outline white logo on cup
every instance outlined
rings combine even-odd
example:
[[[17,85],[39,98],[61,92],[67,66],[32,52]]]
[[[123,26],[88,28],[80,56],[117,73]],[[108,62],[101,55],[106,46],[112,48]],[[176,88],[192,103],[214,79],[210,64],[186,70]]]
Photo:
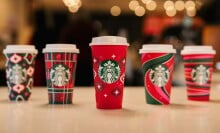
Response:
[[[167,66],[161,65],[159,65],[155,67],[150,70],[150,78],[151,82],[155,84],[156,86],[161,87],[165,86],[168,81],[169,77],[169,70],[165,67]]]
[[[98,69],[98,73],[101,79],[106,83],[110,84],[115,82],[119,79],[120,73],[120,68],[117,62],[116,62],[112,60],[106,60],[101,63],[100,64]]]
[[[208,68],[203,65],[198,65],[198,66],[192,69],[191,76],[193,81],[200,85],[207,83],[208,79],[209,81],[210,72]]]
[[[53,84],[60,87],[63,86],[69,82],[70,78],[70,72],[69,68],[61,64],[57,65],[56,65],[51,69],[50,73],[50,77]]]
[[[13,67],[9,69],[9,79],[12,83],[16,84],[20,84],[25,82],[27,77],[27,74],[26,69],[21,67],[21,66],[17,64],[16,63],[14,67],[13,65]]]

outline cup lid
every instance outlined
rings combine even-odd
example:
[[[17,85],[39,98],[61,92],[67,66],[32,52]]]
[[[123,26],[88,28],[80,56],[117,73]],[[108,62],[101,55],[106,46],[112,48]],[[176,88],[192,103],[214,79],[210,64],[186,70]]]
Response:
[[[75,53],[79,53],[79,49],[77,49],[75,44],[48,44],[47,43],[46,48],[43,49],[43,53],[56,52],[66,52]]]
[[[182,55],[187,54],[216,54],[216,52],[217,51],[213,50],[212,46],[184,46],[183,50],[181,52]]]
[[[102,36],[98,37],[93,37],[92,39],[92,43],[91,41],[90,46],[97,45],[122,45],[129,46],[128,42],[127,44],[127,39],[125,37],[115,36]]]
[[[171,44],[144,44],[140,50],[139,51],[140,55],[142,53],[176,53],[176,51]]]
[[[14,44],[10,44],[8,45],[7,45],[5,49],[3,51],[4,54],[9,53],[28,53],[26,52],[30,53],[34,53],[37,54],[38,52],[34,45],[26,45]]]

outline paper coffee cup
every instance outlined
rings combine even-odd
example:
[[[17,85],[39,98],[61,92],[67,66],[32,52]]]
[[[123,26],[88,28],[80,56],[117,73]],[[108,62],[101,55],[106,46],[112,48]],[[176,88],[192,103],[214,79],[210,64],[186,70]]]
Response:
[[[172,80],[172,76],[174,64],[174,59],[176,51],[173,47],[172,45],[162,44],[145,44],[139,52],[141,54],[142,68],[143,68],[144,80],[145,87],[146,101],[149,104],[155,104],[159,105],[164,104],[169,104],[170,102],[170,97]]]
[[[35,62],[35,58],[38,52],[33,45],[7,45],[3,52],[5,55],[7,59],[6,66],[6,75],[7,83],[9,90],[9,99],[13,101],[21,101],[28,100],[31,94],[31,90],[33,85],[33,77],[35,68],[34,66]]]
[[[122,107],[123,93],[124,88],[125,68],[127,49],[129,45],[126,38],[122,37],[114,36],[100,36],[102,37],[97,37],[93,38],[91,43],[90,44],[92,51],[93,62],[94,84],[96,95],[96,107],[99,109],[121,109]]]
[[[43,51],[45,58],[46,77],[48,90],[48,94],[49,104],[71,104],[72,102],[74,84],[75,78],[75,74],[77,59],[77,54],[79,53],[79,49],[76,48],[76,45],[72,44],[47,44]]]
[[[209,101],[210,89],[212,77],[213,69],[213,59],[216,52],[215,51],[211,46],[185,46],[183,50],[181,52],[183,59],[184,63],[185,83],[186,81],[187,91],[187,95],[189,100],[202,101]]]

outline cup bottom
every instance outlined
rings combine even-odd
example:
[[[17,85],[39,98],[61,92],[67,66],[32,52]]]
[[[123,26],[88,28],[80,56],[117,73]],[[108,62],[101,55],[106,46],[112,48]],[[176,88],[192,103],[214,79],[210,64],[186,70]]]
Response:
[[[72,93],[65,93],[61,92],[63,93],[50,93],[48,94],[49,98],[49,104],[72,104]]]
[[[195,101],[202,101],[206,102],[210,100],[209,97],[210,96],[204,96],[190,97],[188,95],[188,100]]]
[[[49,101],[49,104],[72,104],[72,101],[63,102],[59,102]]]
[[[96,105],[96,108],[99,109],[122,109],[122,105],[118,105],[112,106],[114,105],[109,106],[103,105]]]

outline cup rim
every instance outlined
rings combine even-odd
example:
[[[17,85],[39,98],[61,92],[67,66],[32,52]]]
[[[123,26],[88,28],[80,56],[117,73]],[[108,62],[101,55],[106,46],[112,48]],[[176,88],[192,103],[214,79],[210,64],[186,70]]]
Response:
[[[139,54],[150,53],[176,53],[176,51],[173,47],[173,45],[169,44],[143,44],[141,49],[139,50]],[[154,47],[157,46],[159,47]]]
[[[35,47],[34,45],[22,44],[8,44],[4,50],[3,51],[4,54],[11,53],[32,53],[37,54],[38,52],[38,51]]]
[[[94,45],[98,46],[103,45],[118,45],[129,46],[129,45],[126,38],[125,37],[117,36],[100,36],[98,37],[93,37],[91,43],[90,42],[89,46],[94,46]]]
[[[216,52],[213,48],[212,46],[184,46],[183,50],[181,51],[181,55],[196,54],[214,54],[215,56]]]
[[[78,53],[76,54],[80,53],[79,49],[76,48],[76,44],[70,44],[62,43],[59,43],[55,44],[46,44],[46,47],[41,51],[44,53],[52,53],[56,52],[65,53]]]

